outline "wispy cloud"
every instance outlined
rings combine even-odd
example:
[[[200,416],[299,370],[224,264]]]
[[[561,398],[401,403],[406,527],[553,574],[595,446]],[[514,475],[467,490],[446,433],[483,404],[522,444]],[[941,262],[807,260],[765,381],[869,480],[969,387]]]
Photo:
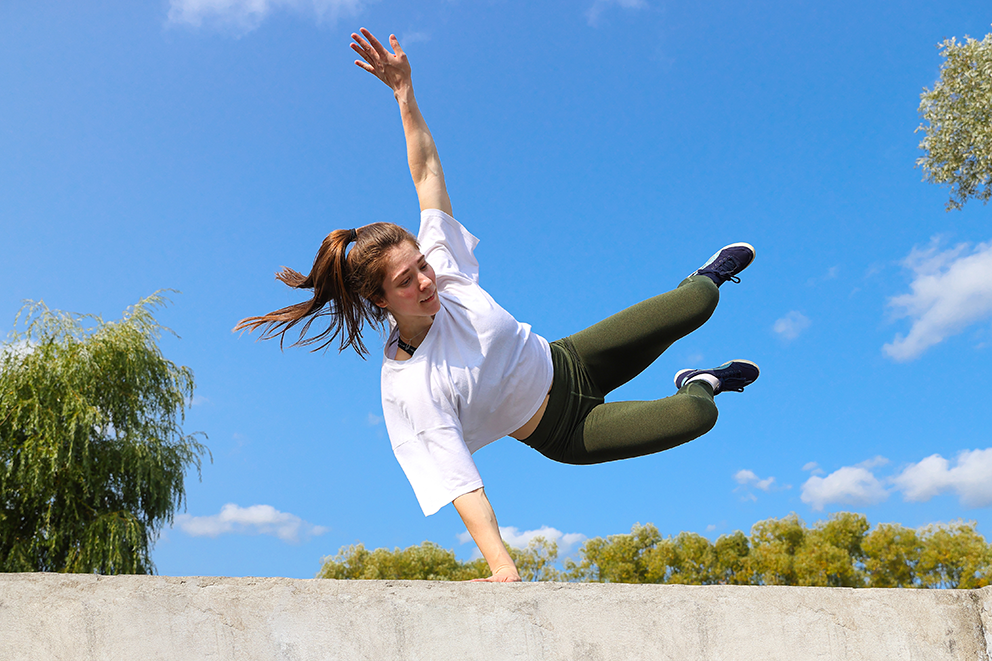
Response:
[[[170,0],[168,24],[197,28],[207,27],[225,29],[241,35],[254,30],[273,12],[287,10],[313,17],[319,23],[334,23],[339,17],[356,15],[364,4],[364,0]]]
[[[907,335],[897,334],[893,341],[883,346],[883,351],[896,361],[908,361],[919,357],[925,350],[962,331],[969,325],[992,318],[992,242],[979,244],[972,249],[968,244],[960,244],[948,250],[939,250],[939,239],[935,238],[927,249],[914,248],[902,264],[914,274],[909,293],[894,297],[889,302],[897,318],[910,318],[912,325]]]
[[[643,9],[648,6],[646,0],[594,0],[593,4],[586,10],[585,15],[588,25],[592,27],[597,27],[601,16],[605,11],[613,7],[618,7],[629,10],[636,9]]]
[[[744,500],[756,501],[757,499],[752,490],[757,489],[764,492],[768,492],[773,490],[790,489],[789,485],[778,486],[774,477],[761,478],[754,471],[747,469],[741,469],[734,474],[734,479],[739,486],[733,491],[743,493],[742,498]]]
[[[959,454],[953,467],[948,460],[937,454],[932,455],[915,464],[908,465],[892,482],[903,492],[904,499],[911,502],[927,501],[940,494],[952,492],[957,494],[962,505],[969,507],[986,507],[992,505],[992,448],[981,450],[966,450]]]
[[[810,319],[798,311],[791,311],[773,324],[773,331],[785,340],[794,340],[811,325]]]
[[[826,272],[818,276],[811,277],[807,282],[807,285],[814,286],[824,282],[836,279],[840,271],[840,267],[835,265],[828,268]]]
[[[311,524],[292,514],[282,512],[268,505],[254,505],[242,508],[235,504],[230,503],[223,506],[219,514],[208,516],[193,516],[185,513],[176,517],[174,525],[190,536],[198,537],[202,536],[215,537],[224,534],[259,535],[272,535],[287,542],[298,543],[327,532],[328,528]]]
[[[586,536],[580,533],[564,533],[552,527],[544,526],[536,530],[520,531],[515,527],[511,526],[505,527],[500,526],[499,530],[502,538],[511,548],[525,549],[535,537],[544,537],[548,542],[557,542],[560,555],[565,555],[578,544],[586,540]],[[463,544],[473,541],[470,533],[466,531],[458,535],[459,542]],[[477,548],[473,553],[472,559],[483,557]]]
[[[401,34],[399,38],[401,46],[405,47],[412,44],[429,42],[432,36],[428,33],[420,31],[409,31]]]
[[[741,485],[752,486],[766,492],[769,491],[775,482],[775,477],[770,477],[762,479],[751,470],[743,469],[737,472],[734,476],[735,481]]]

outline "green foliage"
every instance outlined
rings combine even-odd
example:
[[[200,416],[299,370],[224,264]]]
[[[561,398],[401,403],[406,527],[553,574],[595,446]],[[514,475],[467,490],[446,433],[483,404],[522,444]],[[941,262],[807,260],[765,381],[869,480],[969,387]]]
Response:
[[[419,546],[412,546],[402,550],[398,548],[392,550],[381,548],[369,552],[361,543],[341,549],[334,558],[325,558],[317,578],[389,580],[468,580],[490,576],[488,565],[482,559],[465,563],[458,562],[453,551],[446,550],[431,542],[426,541]]]
[[[185,409],[194,389],[193,372],[164,359],[156,343],[164,329],[154,320],[151,310],[165,301],[157,292],[129,309],[121,321],[105,322],[97,317],[52,311],[41,302],[26,305],[19,313],[9,342],[0,348],[0,571],[46,571],[116,573],[152,573],[150,549],[162,526],[171,522],[175,509],[184,504],[184,473],[190,465],[200,469],[200,457],[207,448],[181,430]]]
[[[819,522],[804,535],[802,545],[796,552],[795,569],[797,584],[812,586],[845,587],[864,587],[865,577],[862,567],[865,555],[862,541],[870,526],[863,515],[850,513],[837,513],[825,522]]]
[[[958,522],[929,526],[918,532],[895,524],[880,524],[873,531],[864,515],[841,512],[809,528],[794,513],[783,518],[760,521],[753,526],[750,538],[740,531],[721,536],[713,543],[699,534],[684,532],[664,539],[654,525],[634,525],[630,533],[586,540],[575,559],[565,559],[563,571],[554,568],[558,557],[558,544],[536,537],[525,550],[509,549],[523,580],[709,585],[714,584],[787,585],[856,587],[976,588],[992,584],[992,549],[976,531],[974,523]],[[488,568],[483,560],[460,564],[453,554],[427,541],[418,548],[367,551],[361,544],[343,549],[333,560],[326,560],[319,577],[460,580],[488,576]]]
[[[866,555],[865,566],[869,587],[913,587],[917,585],[916,570],[922,548],[922,544],[915,530],[903,527],[897,524],[881,524],[864,538],[862,547]]]
[[[951,191],[947,209],[959,209],[971,196],[986,202],[992,197],[992,33],[980,41],[967,37],[963,43],[952,38],[939,45],[944,60],[939,77],[932,89],[923,89],[919,111],[926,124],[921,124],[917,130],[926,133],[919,146],[926,153],[916,163],[924,169],[924,181],[950,186]]]
[[[782,519],[770,519],[756,523],[752,528],[750,542],[751,547],[748,557],[747,570],[750,584],[779,585],[798,585],[798,578],[795,565],[796,555],[804,540],[806,533],[805,525],[794,513]]]
[[[992,552],[982,536],[977,533],[974,522],[969,523],[958,522],[949,524],[929,526],[922,531],[922,547],[916,569],[917,577],[924,588],[953,588],[972,589],[992,584]]]
[[[561,579],[562,573],[554,567],[558,557],[558,546],[556,542],[548,540],[541,535],[531,540],[526,549],[516,549],[506,546],[523,581],[556,581]]]
[[[658,582],[658,575],[650,556],[647,552],[654,549],[662,539],[656,527],[650,524],[643,526],[635,523],[630,534],[615,535],[605,539],[595,538],[587,541],[582,548],[580,562],[569,561],[565,562],[565,576],[569,580],[596,582],[640,583]]]

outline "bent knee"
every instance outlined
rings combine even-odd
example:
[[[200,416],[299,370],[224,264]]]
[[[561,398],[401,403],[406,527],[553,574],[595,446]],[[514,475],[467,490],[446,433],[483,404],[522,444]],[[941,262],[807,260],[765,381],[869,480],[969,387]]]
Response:
[[[689,392],[684,392],[676,395],[679,400],[680,413],[685,421],[701,435],[711,430],[716,424],[718,417],[718,410],[712,398],[707,396],[695,395]]]

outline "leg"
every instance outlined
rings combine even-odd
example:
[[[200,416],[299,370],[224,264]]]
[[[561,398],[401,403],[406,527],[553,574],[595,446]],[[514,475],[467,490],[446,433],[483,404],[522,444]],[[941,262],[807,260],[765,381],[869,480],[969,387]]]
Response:
[[[605,394],[625,383],[645,369],[673,343],[701,326],[713,314],[719,299],[719,290],[712,280],[705,276],[695,275],[685,280],[675,289],[632,306],[570,337],[576,351],[588,370],[590,376],[601,392]]]
[[[718,415],[710,386],[699,380],[687,384],[673,396],[653,401],[619,402],[600,404],[591,410],[583,423],[574,433],[566,462],[576,464],[592,464],[652,454],[683,444],[706,433],[715,425]]]

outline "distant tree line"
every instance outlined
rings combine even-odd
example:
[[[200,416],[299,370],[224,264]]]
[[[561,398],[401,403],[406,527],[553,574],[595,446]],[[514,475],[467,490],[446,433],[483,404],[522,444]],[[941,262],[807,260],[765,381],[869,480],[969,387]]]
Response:
[[[565,559],[559,568],[557,543],[538,537],[525,549],[509,549],[524,581],[560,581],[583,582],[824,586],[841,587],[976,588],[992,584],[992,548],[975,529],[975,523],[955,522],[914,529],[895,524],[879,524],[873,530],[863,514],[839,513],[808,528],[796,514],[759,522],[752,527],[750,537],[739,531],[719,537],[715,542],[693,532],[663,537],[655,526],[635,524],[630,533],[588,539],[580,549],[575,559]],[[342,548],[335,557],[325,559],[318,577],[340,579],[470,580],[490,575],[485,560],[458,561],[454,553],[430,542],[404,549],[367,549],[361,544]]]

